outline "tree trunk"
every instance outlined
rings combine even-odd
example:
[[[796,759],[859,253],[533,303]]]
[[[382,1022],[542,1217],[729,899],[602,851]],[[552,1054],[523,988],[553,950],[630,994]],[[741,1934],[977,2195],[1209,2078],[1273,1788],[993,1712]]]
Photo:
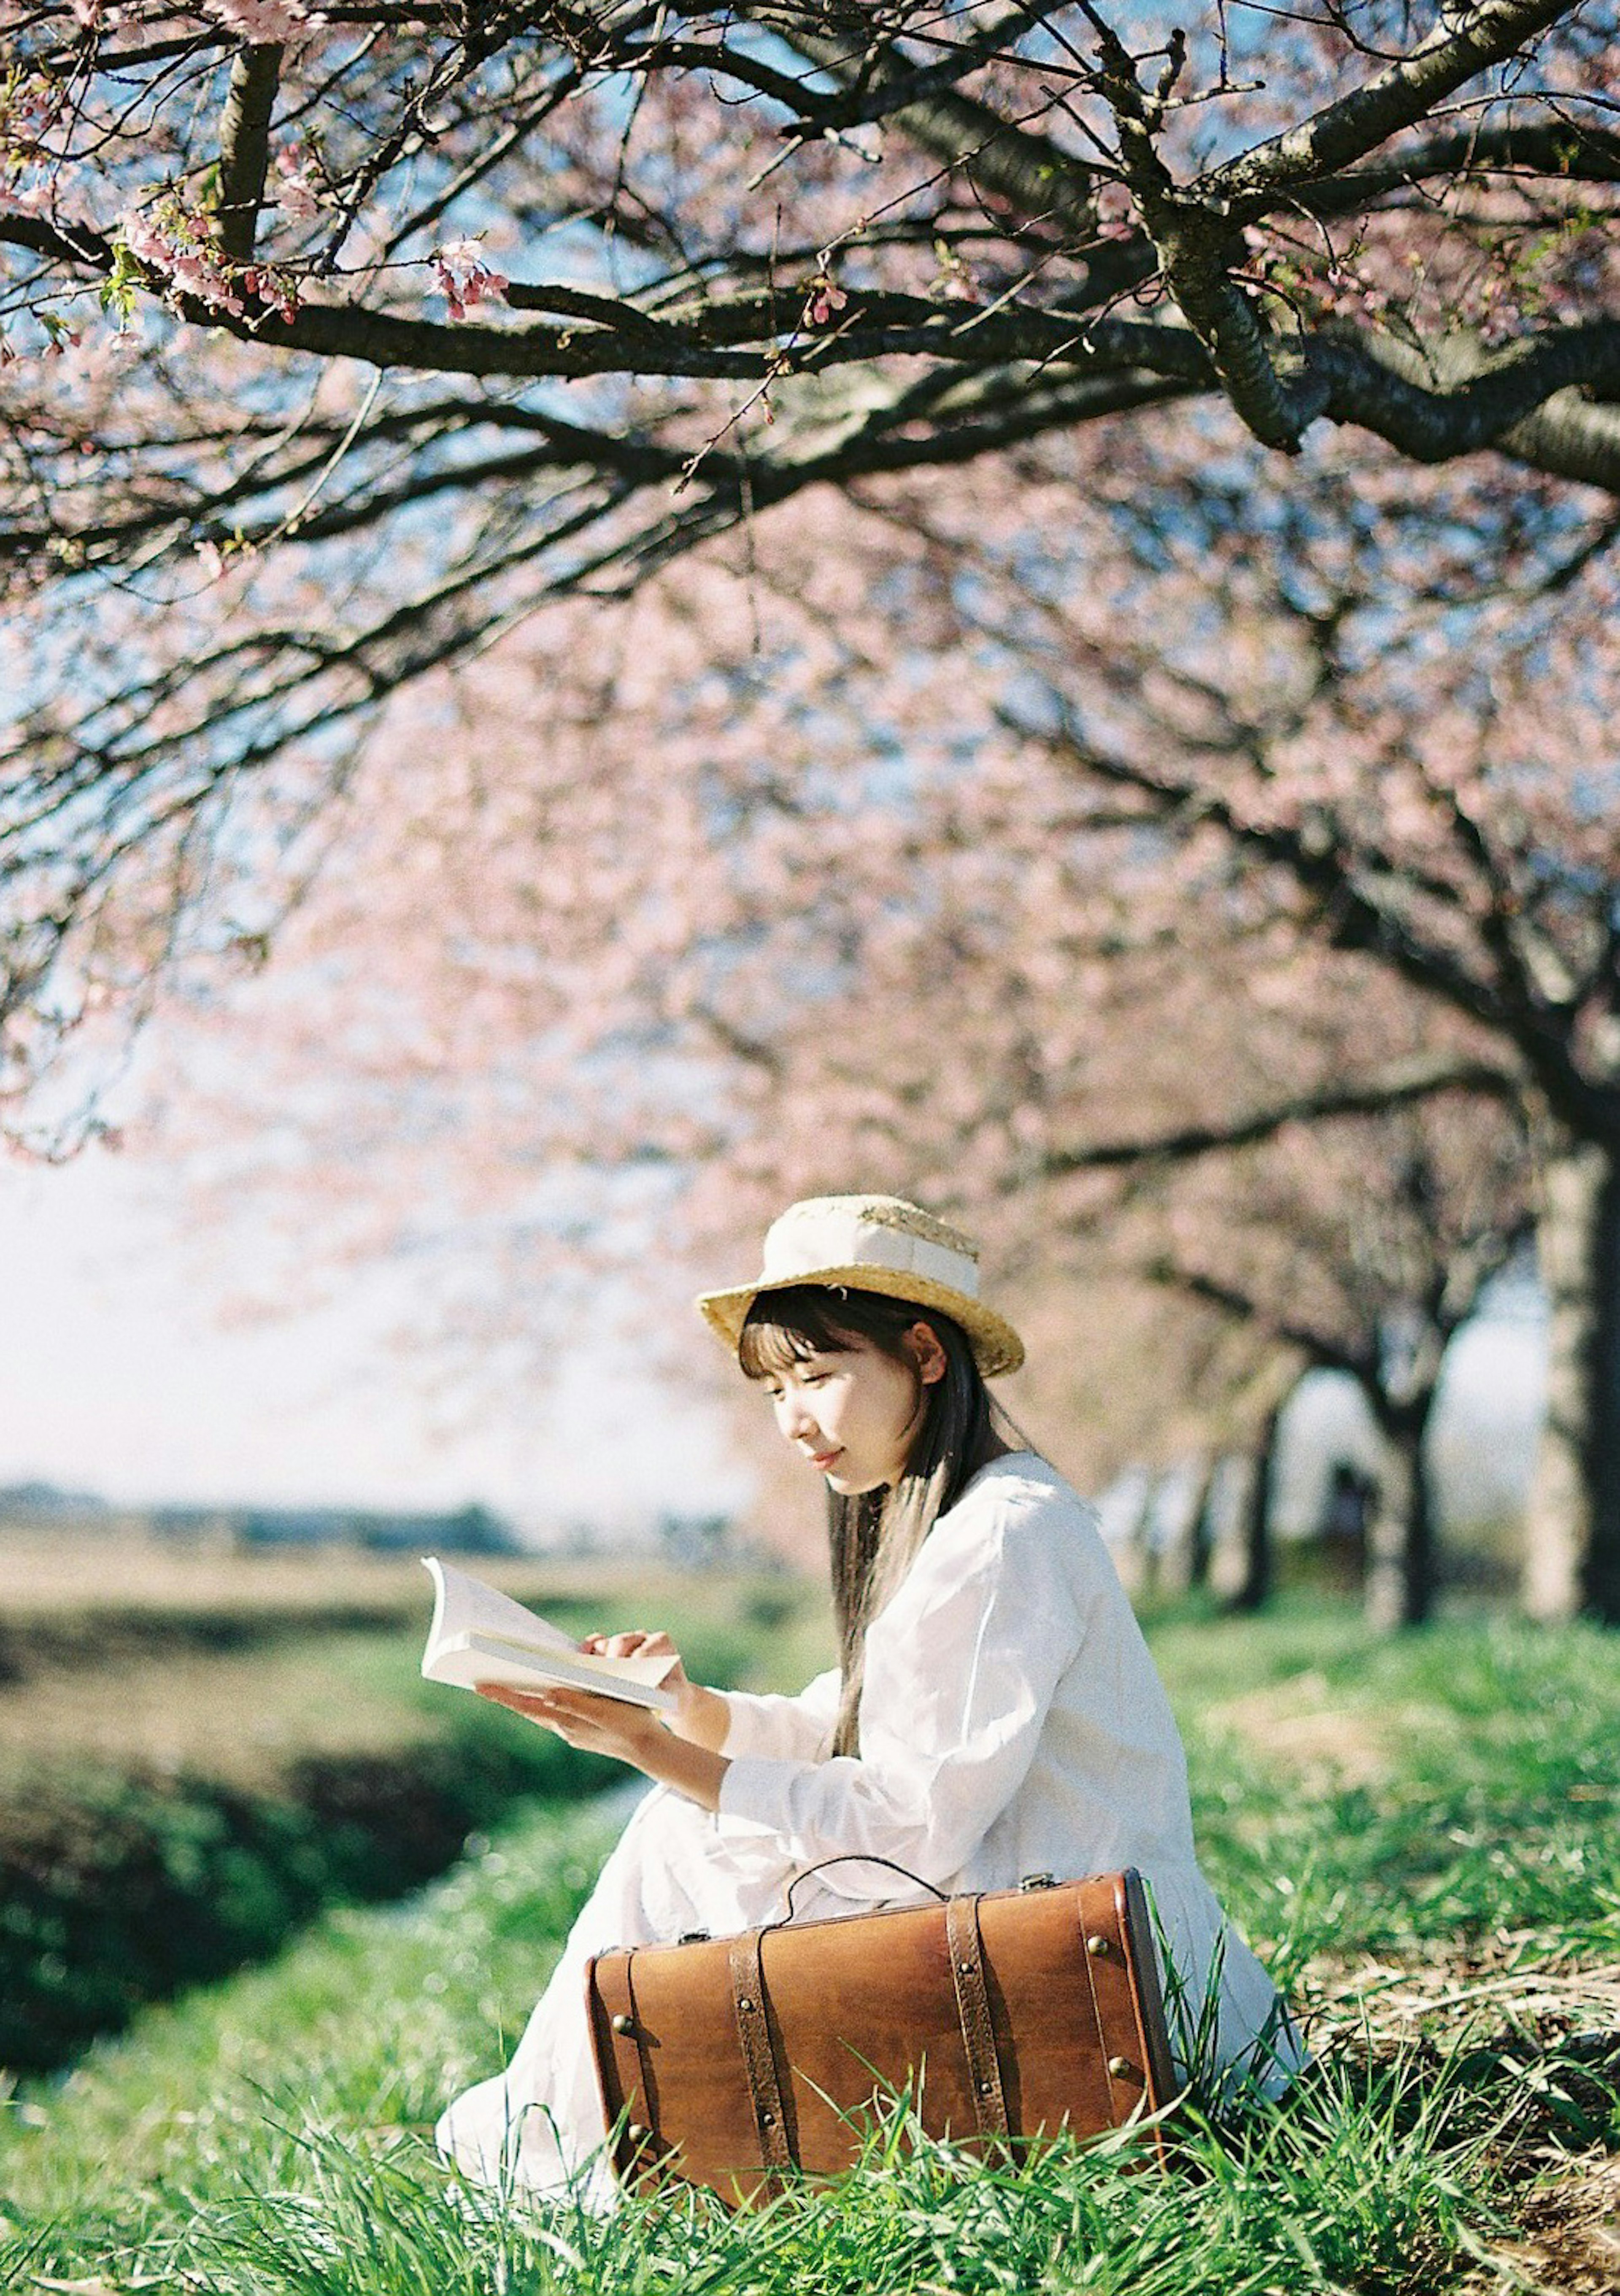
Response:
[[[1191,1512],[1188,1534],[1188,1583],[1193,1590],[1205,1587],[1209,1581],[1221,1510],[1223,1462],[1218,1454],[1212,1454],[1204,1468]]]
[[[1378,1414],[1384,1439],[1384,1458],[1374,1506],[1368,1526],[1364,1603],[1369,1622],[1382,1632],[1424,1624],[1433,1611],[1435,1575],[1435,1511],[1425,1443],[1436,1393],[1433,1389],[1398,1413],[1384,1409]]]
[[[1270,1597],[1273,1578],[1271,1522],[1278,1431],[1283,1407],[1281,1402],[1269,1413],[1259,1431],[1246,1509],[1243,1575],[1233,1598],[1233,1607],[1243,1611],[1261,1609]]]
[[[1584,1611],[1609,1623],[1620,1623],[1620,1156],[1599,1143],[1567,1143],[1546,1160],[1542,1177],[1542,1206],[1537,1241],[1539,1267],[1549,1305],[1546,1414],[1527,1513],[1523,1590],[1525,1607],[1533,1617],[1558,1620]]]
[[[1185,1594],[1201,1584],[1206,1572],[1208,1554],[1205,1521],[1215,1466],[1202,1461],[1192,1472],[1163,1479],[1155,1489],[1153,1512],[1156,1532],[1156,1586],[1162,1594]]]
[[[1212,1594],[1223,1603],[1233,1603],[1242,1591],[1247,1574],[1247,1515],[1254,1464],[1248,1454],[1229,1453],[1220,1460],[1211,1488],[1207,1535],[1210,1554],[1205,1579]]]

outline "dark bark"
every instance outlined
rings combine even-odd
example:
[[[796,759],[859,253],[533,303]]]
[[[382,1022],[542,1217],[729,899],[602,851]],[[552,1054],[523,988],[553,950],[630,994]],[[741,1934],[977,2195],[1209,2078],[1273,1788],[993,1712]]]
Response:
[[[1490,65],[1504,60],[1537,33],[1569,12],[1558,0],[1483,0],[1483,4],[1455,13],[1411,52],[1320,111],[1313,118],[1212,171],[1203,188],[1229,199],[1236,213],[1262,212],[1284,188],[1308,186],[1364,158],[1402,129],[1424,119],[1436,105]]]
[[[1609,1624],[1620,1624],[1620,1154],[1597,1142],[1564,1139],[1544,1160],[1538,1258],[1549,1306],[1548,1377],[1545,1420],[1527,1518],[1524,1586],[1525,1605],[1534,1617],[1560,1620],[1583,1611]]]
[[[1260,1430],[1253,1456],[1253,1471],[1245,1509],[1243,1578],[1233,1598],[1232,1607],[1238,1611],[1254,1611],[1263,1607],[1272,1593],[1274,1576],[1272,1521],[1279,1428],[1284,1406],[1281,1402],[1268,1414]]]
[[[1191,1590],[1208,1585],[1219,1526],[1218,1520],[1221,1504],[1222,1459],[1213,1455],[1206,1463],[1188,1521],[1187,1548],[1187,1584]]]
[[[1043,1172],[1055,1177],[1082,1170],[1134,1167],[1145,1163],[1193,1161],[1213,1152],[1238,1149],[1271,1139],[1292,1125],[1346,1116],[1379,1114],[1431,1099],[1447,1090],[1473,1092],[1499,1100],[1514,1098],[1520,1086],[1507,1067],[1445,1055],[1414,1058],[1362,1076],[1328,1078],[1316,1086],[1260,1108],[1211,1123],[1052,1151],[1043,1160]]]
[[[1591,1373],[1592,1405],[1589,1454],[1589,1485],[1592,1496],[1593,1521],[1583,1568],[1583,1594],[1584,1611],[1608,1624],[1620,1624],[1620,1159],[1611,1153],[1599,1198],[1593,1237],[1593,1275],[1596,1296]]]
[[[1185,255],[1177,266],[1206,283],[1181,287],[1192,326],[1101,317],[1089,291],[1073,308],[975,309],[898,293],[854,294],[837,330],[809,333],[776,291],[740,292],[673,317],[654,316],[629,302],[593,296],[584,324],[453,324],[401,316],[363,303],[303,304],[289,320],[244,291],[241,317],[181,293],[172,306],[193,328],[217,328],[279,356],[293,350],[398,371],[528,380],[612,376],[763,382],[895,358],[980,373],[1022,362],[1131,383],[1138,404],[1164,393],[1204,397],[1222,390],[1263,442],[1289,452],[1318,417],[1367,430],[1415,461],[1438,464],[1496,446],[1528,466],[1620,490],[1620,421],[1613,407],[1573,395],[1586,390],[1602,401],[1620,391],[1620,324],[1607,319],[1541,329],[1499,353],[1481,356],[1470,341],[1410,348],[1382,332],[1343,325],[1273,356],[1246,305],[1206,256]],[[113,267],[111,242],[84,226],[64,231],[35,217],[0,216],[0,239],[103,276]],[[761,498],[783,499],[809,483],[860,473],[858,446],[796,467],[785,455],[761,455]],[[514,311],[560,312],[581,300],[564,289],[514,281],[506,299]],[[1120,411],[1115,396],[1104,395],[1092,413],[1065,403],[1043,427],[1057,430]],[[950,461],[953,426],[939,424],[919,461]]]
[[[267,171],[270,124],[278,87],[282,50],[275,45],[251,45],[241,50],[234,64],[222,127],[218,218],[220,247],[234,260],[245,261],[252,256]]]
[[[1375,1395],[1369,1396],[1384,1438],[1385,1457],[1368,1530],[1364,1602],[1369,1623],[1382,1631],[1420,1626],[1432,1616],[1436,1589],[1436,1512],[1427,1456],[1427,1439],[1437,1390],[1432,1387],[1398,1408]]]

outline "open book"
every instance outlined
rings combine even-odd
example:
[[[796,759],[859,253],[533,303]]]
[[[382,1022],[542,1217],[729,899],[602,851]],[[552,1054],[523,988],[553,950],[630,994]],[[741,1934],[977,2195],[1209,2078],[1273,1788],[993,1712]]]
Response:
[[[420,1671],[429,1679],[470,1689],[481,1681],[525,1691],[560,1685],[590,1691],[660,1712],[675,1710],[675,1695],[659,1685],[674,1660],[669,1657],[617,1659],[582,1652],[570,1637],[530,1610],[470,1574],[432,1557],[423,1561],[434,1583],[434,1611]]]

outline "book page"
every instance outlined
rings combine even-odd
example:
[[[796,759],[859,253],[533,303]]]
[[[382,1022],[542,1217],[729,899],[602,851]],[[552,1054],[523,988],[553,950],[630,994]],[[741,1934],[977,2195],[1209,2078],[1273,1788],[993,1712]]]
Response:
[[[448,1636],[424,1660],[424,1672],[432,1681],[473,1689],[481,1683],[498,1684],[521,1690],[538,1690],[559,1685],[585,1690],[657,1711],[674,1711],[675,1696],[654,1681],[630,1679],[625,1672],[604,1670],[614,1662],[595,1660],[582,1654],[527,1651],[502,1639],[474,1633]],[[618,1662],[621,1666],[662,1667],[662,1660]]]
[[[429,1636],[429,1656],[444,1639],[461,1634],[484,1634],[527,1649],[576,1652],[574,1640],[530,1610],[470,1573],[432,1557],[423,1560],[435,1587],[434,1613]]]
[[[435,1587],[434,1611],[422,1664],[423,1674],[436,1680],[457,1678],[444,1671],[446,1658],[475,1640],[487,1652],[529,1652],[564,1660],[565,1667],[550,1677],[591,1687],[593,1677],[606,1690],[615,1682],[651,1687],[660,1684],[675,1661],[669,1656],[616,1658],[579,1652],[576,1642],[544,1619],[471,1574],[433,1558],[423,1558]]]

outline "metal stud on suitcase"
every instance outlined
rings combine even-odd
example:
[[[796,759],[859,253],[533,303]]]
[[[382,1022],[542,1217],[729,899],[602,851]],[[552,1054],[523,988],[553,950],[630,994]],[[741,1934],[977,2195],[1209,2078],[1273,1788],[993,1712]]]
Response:
[[[776,1924],[739,1935],[598,1955],[586,1970],[587,2004],[604,2115],[620,2179],[640,2189],[682,2179],[739,2202],[772,2189],[785,2172],[835,2176],[859,2155],[864,2120],[888,2096],[908,2092],[924,2130],[974,2146],[1060,2132],[1090,2136],[1159,2109],[1176,2091],[1141,1877],[1131,1870],[1073,1882],[1034,1876],[1018,1889],[842,1918]]]

